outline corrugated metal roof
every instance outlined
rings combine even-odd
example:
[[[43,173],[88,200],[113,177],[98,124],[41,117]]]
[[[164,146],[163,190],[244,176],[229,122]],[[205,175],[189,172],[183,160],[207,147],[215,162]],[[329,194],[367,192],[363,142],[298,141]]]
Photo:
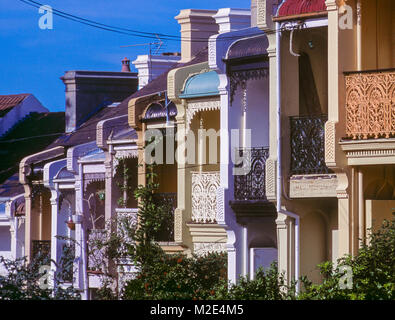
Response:
[[[242,39],[237,41],[230,46],[227,56],[227,60],[246,58],[248,58],[265,55],[267,54],[268,42],[267,36],[263,33],[262,35],[249,38]]]
[[[200,74],[194,75],[188,79],[185,85],[184,91],[180,94],[180,98],[184,98],[203,97],[208,96],[219,95],[218,87],[220,82],[218,75],[215,71],[210,71]]]
[[[278,11],[278,17],[290,16],[318,12],[326,11],[325,0],[287,0],[283,2]]]
[[[167,118],[167,112],[164,101],[162,101],[158,103],[154,103],[149,106],[144,116],[143,121],[149,121],[165,119]],[[177,114],[177,109],[174,103],[172,101],[168,106],[167,108],[169,113],[169,118],[174,118]]]
[[[0,117],[2,116],[14,107],[21,103],[23,100],[31,94],[16,94],[12,95],[0,95]]]

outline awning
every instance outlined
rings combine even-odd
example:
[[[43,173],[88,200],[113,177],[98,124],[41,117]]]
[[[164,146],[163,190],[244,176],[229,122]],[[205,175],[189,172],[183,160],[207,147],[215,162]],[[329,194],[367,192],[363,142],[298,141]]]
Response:
[[[157,102],[150,105],[145,113],[145,114],[142,120],[143,122],[152,121],[165,120],[167,117],[167,109],[169,114],[169,118],[174,118],[177,114],[177,109],[174,103],[172,101],[168,106],[166,111],[165,102],[163,101],[160,102]]]
[[[189,78],[186,83],[183,91],[179,97],[182,98],[188,98],[203,97],[219,95],[218,87],[219,85],[219,79],[218,74],[214,71],[207,72],[195,75]]]
[[[227,60],[230,60],[244,58],[252,58],[267,55],[268,41],[267,36],[263,33],[262,35],[249,38],[242,39],[232,44],[228,51]]]
[[[325,0],[285,0],[281,5],[278,10],[277,18],[294,16],[298,16],[317,13],[325,13],[327,9],[326,7]]]

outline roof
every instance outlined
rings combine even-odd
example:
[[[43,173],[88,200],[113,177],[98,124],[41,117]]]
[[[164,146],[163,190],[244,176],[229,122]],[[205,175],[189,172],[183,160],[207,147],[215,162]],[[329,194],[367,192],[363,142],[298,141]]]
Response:
[[[90,118],[75,131],[71,133],[64,134],[47,148],[52,148],[58,146],[62,146],[69,147],[96,140],[96,126],[99,121],[128,114],[128,104],[131,99],[158,93],[159,92],[167,91],[167,78],[168,72],[172,69],[204,62],[208,60],[208,48],[206,48],[197,53],[194,59],[187,63],[176,63],[166,71],[150,82],[146,86],[130,95],[129,97],[124,100],[116,107],[106,107],[101,110]]]
[[[4,116],[4,115],[14,107],[21,103],[23,100],[31,94],[15,94],[13,95],[0,95],[0,117]]]
[[[257,56],[267,55],[267,50],[269,43],[266,34],[261,35],[252,37],[245,38],[234,42],[230,47],[227,54],[227,60],[246,58],[259,57]]]
[[[286,0],[279,6],[277,17],[294,16],[299,16],[305,14],[322,12],[326,10],[325,0]]]
[[[22,194],[24,193],[24,189],[23,187],[19,182],[19,173],[15,173],[10,177],[3,182],[5,183],[0,184],[0,198],[10,198],[17,195]]]
[[[0,139],[0,183],[18,171],[20,161],[25,157],[31,154],[34,154],[44,149],[56,139],[64,131],[65,121],[65,116],[64,112],[52,112],[50,113],[32,113],[17,124],[3,136]]]
[[[218,75],[215,71],[210,71],[191,76],[186,82],[185,88],[179,96],[181,98],[186,98],[201,97],[219,95],[218,87],[220,83]]]
[[[158,120],[167,119],[167,111],[169,114],[169,118],[174,118],[177,114],[177,109],[174,103],[172,102],[168,105],[167,109],[166,109],[164,100],[160,102],[154,103],[153,103],[149,106],[144,116],[143,121],[147,121]]]

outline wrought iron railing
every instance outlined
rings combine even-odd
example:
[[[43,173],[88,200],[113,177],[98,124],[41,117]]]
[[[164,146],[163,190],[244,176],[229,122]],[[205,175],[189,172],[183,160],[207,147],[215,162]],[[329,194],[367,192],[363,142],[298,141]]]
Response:
[[[331,172],[326,165],[325,160],[325,123],[327,120],[327,115],[320,115],[318,116],[300,116],[290,117],[291,139],[291,168],[290,172],[292,175],[297,174],[323,174]]]
[[[93,272],[91,271],[98,272],[104,272],[106,269],[106,263],[107,263],[105,246],[103,244],[107,243],[108,239],[108,235],[106,229],[89,229],[88,232],[88,242],[87,240],[88,248],[87,246],[88,252],[88,256],[87,267],[88,271]]]
[[[265,179],[265,167],[266,161],[269,155],[269,147],[255,147],[253,148],[243,148],[238,150],[239,156],[244,161],[234,167],[241,169],[246,168],[244,174],[238,174],[234,176],[234,197],[236,201],[255,200],[266,200]]]
[[[62,250],[61,255],[57,272],[58,279],[62,282],[73,282],[73,271],[75,255],[75,244],[76,243],[73,242],[69,243],[64,243],[62,246]]]
[[[165,210],[165,215],[162,222],[161,229],[157,232],[155,236],[155,240],[161,242],[170,242],[174,241],[174,212],[177,206],[177,193],[158,193],[154,195],[154,199],[156,204],[161,207]]]
[[[346,137],[354,139],[385,138],[395,137],[395,69],[389,70],[381,70],[369,72],[345,73],[346,93]]]
[[[212,223],[216,221],[217,207],[217,190],[220,184],[220,172],[192,172],[192,221],[199,223]]]
[[[49,263],[50,259],[51,249],[51,241],[49,240],[32,240],[32,255],[33,259],[39,259],[40,261],[47,262]]]

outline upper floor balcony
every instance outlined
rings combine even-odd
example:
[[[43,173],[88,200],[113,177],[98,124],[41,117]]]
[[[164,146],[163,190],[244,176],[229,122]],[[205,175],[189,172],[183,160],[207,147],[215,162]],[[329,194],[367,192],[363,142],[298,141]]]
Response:
[[[235,212],[237,221],[242,224],[253,221],[254,219],[263,217],[268,215],[273,216],[276,212],[274,204],[268,201],[266,195],[266,187],[265,183],[266,179],[266,161],[269,156],[269,147],[253,147],[251,148],[241,148],[237,150],[239,158],[244,160],[242,162],[234,167],[239,169],[236,175],[234,175],[234,199],[230,204],[234,212]]]
[[[395,138],[395,69],[382,70],[357,72],[350,72],[345,74],[346,92],[346,138],[351,139],[362,139]]]
[[[250,170],[247,170],[246,174],[234,175],[234,200],[238,201],[259,200],[266,200],[265,179],[265,167],[266,161],[269,155],[269,147],[254,147],[252,148],[243,148],[239,149],[239,157],[243,159],[243,166],[245,166],[248,162]],[[239,167],[242,165],[240,164],[235,167]]]
[[[310,198],[335,197],[337,182],[336,175],[332,174],[330,169],[326,166],[325,159],[325,123],[327,120],[327,115],[312,115],[308,116],[296,116],[290,117],[290,123],[291,135],[290,139],[291,149],[290,172],[290,188],[289,193],[291,198]]]
[[[291,163],[290,174],[293,175],[316,174],[326,174],[330,172],[326,165],[325,160],[325,133],[324,126],[327,119],[326,115],[313,115],[311,116],[294,116],[290,117],[291,140]]]
[[[395,68],[390,69],[358,72],[349,72],[345,74],[346,94],[345,98],[346,118],[346,134],[340,143],[341,148],[346,154],[348,165],[375,165],[391,164],[395,163]]]
[[[192,196],[192,223],[216,223],[217,205],[217,190],[220,184],[220,173],[216,171],[211,172],[192,172]]]

